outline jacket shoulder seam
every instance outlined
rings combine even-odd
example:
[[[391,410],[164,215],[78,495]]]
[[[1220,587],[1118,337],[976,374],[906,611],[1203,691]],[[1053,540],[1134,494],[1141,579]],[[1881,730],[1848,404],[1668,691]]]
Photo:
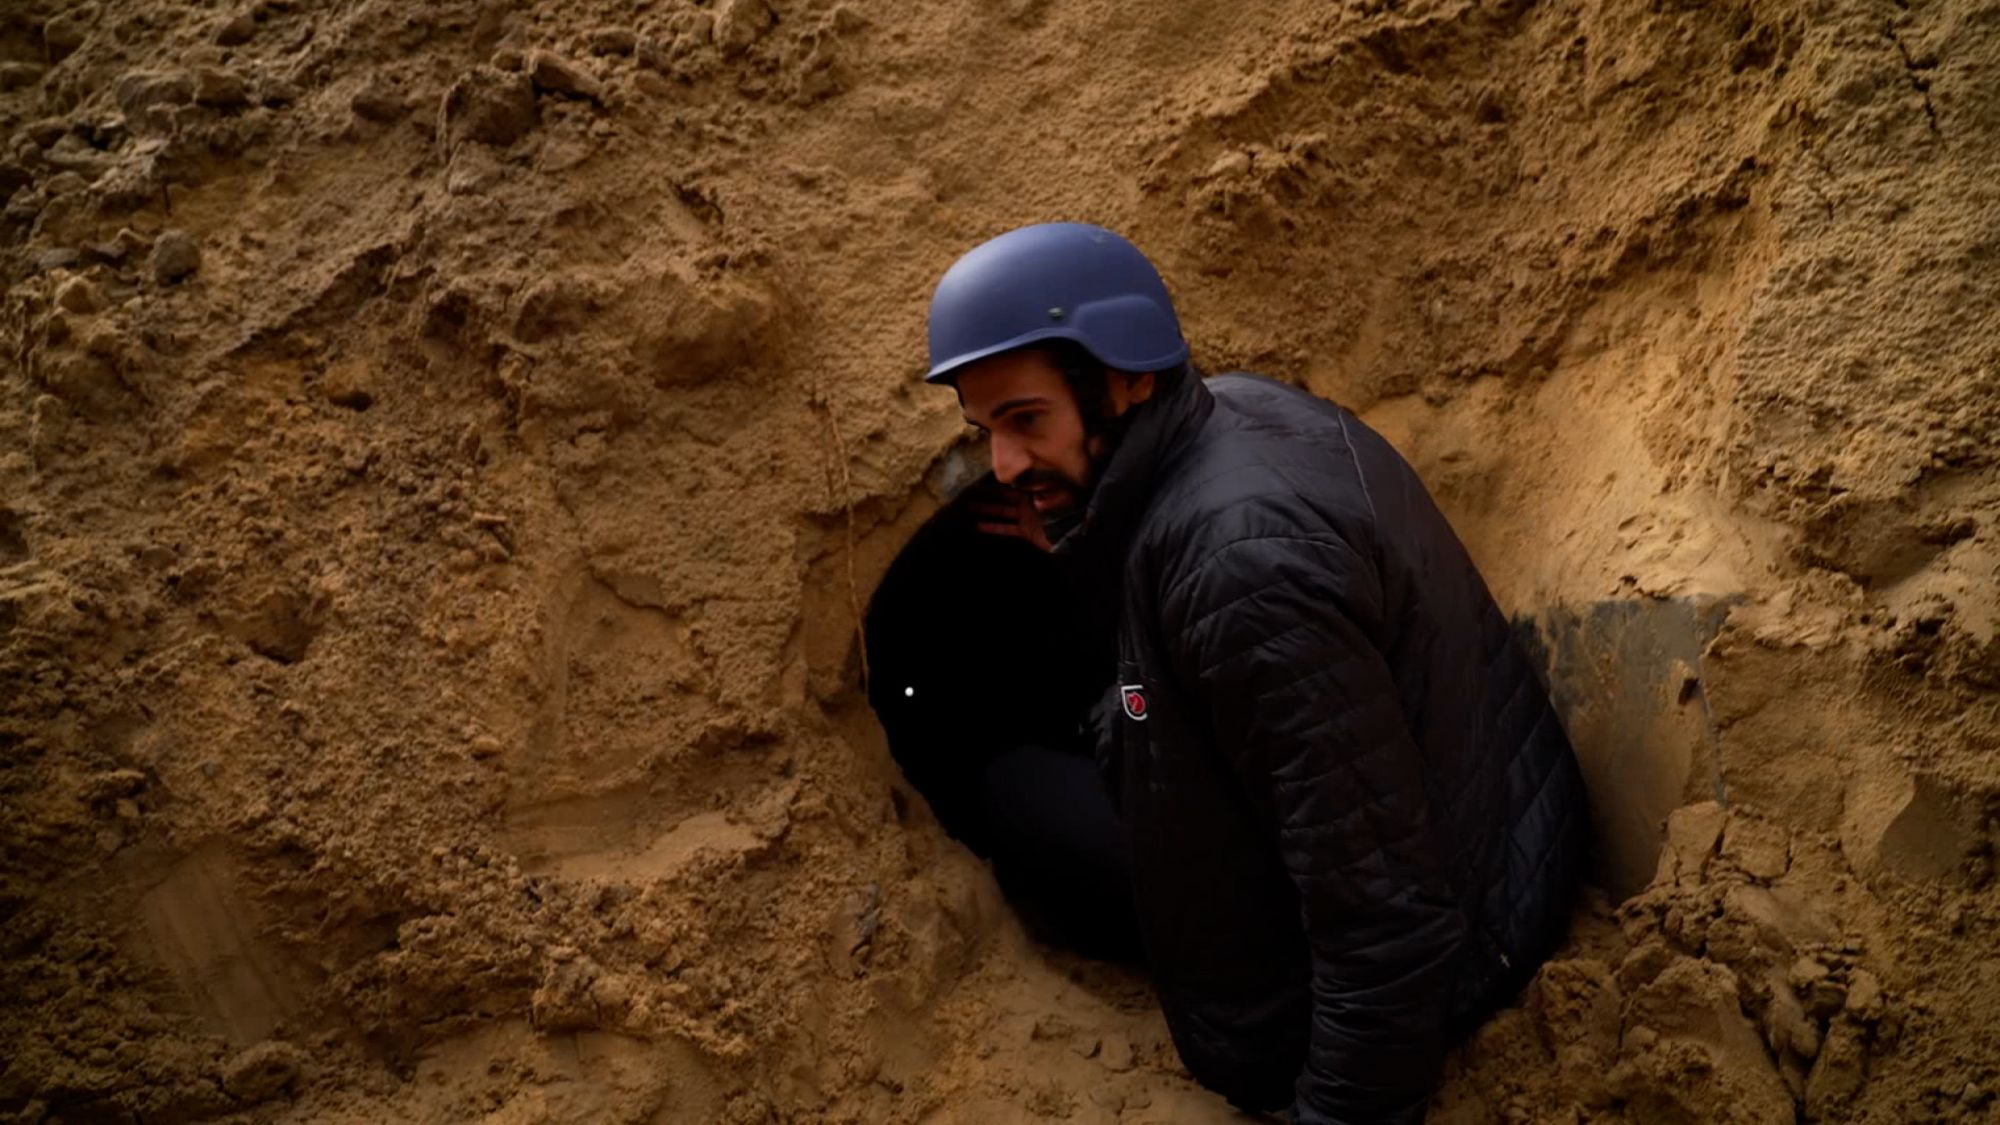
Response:
[[[1360,462],[1348,424],[1345,411],[1336,411],[1335,418],[1340,428],[1343,443],[1348,458],[1354,469],[1356,479],[1366,504],[1371,521],[1378,521],[1379,517],[1367,475]]]

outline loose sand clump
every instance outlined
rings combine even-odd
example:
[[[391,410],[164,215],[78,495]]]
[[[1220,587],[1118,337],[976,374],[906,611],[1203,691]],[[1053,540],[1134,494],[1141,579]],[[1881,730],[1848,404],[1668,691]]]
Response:
[[[2000,896],[1991,879],[2000,785],[2000,12],[1976,0],[1668,5],[1602,0],[1533,4],[819,0],[187,6],[26,0],[0,26],[0,793],[0,1113],[35,1120],[952,1121],[1226,1121],[1180,1070],[1141,981],[1032,946],[977,863],[943,836],[896,774],[862,698],[854,622],[875,580],[963,469],[956,403],[917,384],[928,285],[960,251],[1016,223],[1076,217],[1125,230],[1160,261],[1207,367],[1263,369],[1359,409],[1418,464],[1506,604],[1538,638],[1594,787],[1604,881],[1558,961],[1451,1060],[1437,1121],[1987,1120],[2000,1104]]]

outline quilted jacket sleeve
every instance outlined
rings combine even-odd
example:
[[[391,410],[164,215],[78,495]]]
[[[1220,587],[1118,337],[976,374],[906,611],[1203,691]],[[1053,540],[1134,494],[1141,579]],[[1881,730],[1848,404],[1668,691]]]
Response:
[[[1420,757],[1401,710],[1397,688],[1365,625],[1382,617],[1380,585],[1372,566],[1335,535],[1236,540],[1198,560],[1168,590],[1160,609],[1179,678],[1206,709],[1211,736],[1256,803],[1272,810],[1283,863],[1298,892],[1311,958],[1311,1029],[1307,1064],[1296,1085],[1295,1121],[1312,1125],[1420,1121],[1444,1051],[1449,961],[1464,928],[1432,833]]]

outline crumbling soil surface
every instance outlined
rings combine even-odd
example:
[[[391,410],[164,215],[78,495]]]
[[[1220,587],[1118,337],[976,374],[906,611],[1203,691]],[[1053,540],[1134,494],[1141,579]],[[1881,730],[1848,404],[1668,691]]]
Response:
[[[1037,947],[897,775],[862,697],[856,616],[885,565],[973,458],[951,395],[918,386],[928,286],[960,251],[1017,223],[1073,217],[1125,230],[1161,263],[1206,367],[1261,369],[1359,409],[1418,464],[1508,607],[1544,635],[1599,804],[1603,878],[1559,960],[1452,1059],[1432,1117],[1447,1122],[1987,1121],[2000,1111],[2000,640],[2000,5],[1989,0],[1117,2],[1109,0],[19,1],[0,10],[0,835],[0,1113],[24,1121],[1229,1121],[1232,1111],[1186,1079],[1139,979]],[[1648,680],[1644,647],[1591,648],[1592,628],[1685,610],[1699,640]]]

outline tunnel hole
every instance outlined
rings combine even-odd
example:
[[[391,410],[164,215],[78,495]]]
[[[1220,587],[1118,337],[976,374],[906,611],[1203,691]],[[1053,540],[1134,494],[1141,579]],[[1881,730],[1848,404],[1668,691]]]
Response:
[[[918,529],[896,555],[868,603],[862,633],[871,672],[867,694],[904,781],[923,799],[944,831],[991,864],[1003,892],[1031,934],[1050,945],[1103,960],[1130,960],[1137,952],[1123,842],[1088,716],[1114,680],[1113,624],[1102,599],[1092,599],[1068,573],[1070,563],[1016,538],[980,531],[972,508],[994,488],[990,473],[965,488]]]
[[[1086,596],[1064,575],[1064,563],[1019,539],[979,532],[971,507],[991,486],[991,475],[980,478],[931,516],[899,550],[868,601],[864,622],[864,641],[871,670],[870,701],[893,740],[899,731],[950,732],[976,743],[1022,740],[1046,742],[1074,736],[1076,722],[1094,694],[1111,679],[1109,618],[1090,622]]]

